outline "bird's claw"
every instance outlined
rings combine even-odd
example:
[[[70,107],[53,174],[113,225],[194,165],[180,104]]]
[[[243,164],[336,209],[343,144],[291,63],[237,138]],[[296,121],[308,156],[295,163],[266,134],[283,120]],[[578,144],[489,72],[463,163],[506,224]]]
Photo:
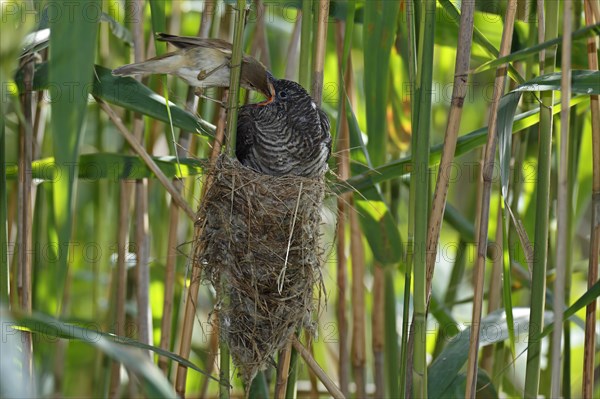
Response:
[[[207,96],[203,94],[203,89],[201,88],[197,88],[194,90],[194,94],[200,98],[203,99],[213,102],[224,108],[225,106],[226,108],[226,103],[220,100]]]
[[[197,78],[197,80],[201,81],[206,79],[206,77],[208,77],[206,70],[202,70],[198,73]]]
[[[227,63],[223,63],[209,71],[204,70],[200,70],[197,76],[197,80],[202,81],[209,77],[211,75],[225,66],[227,66]]]

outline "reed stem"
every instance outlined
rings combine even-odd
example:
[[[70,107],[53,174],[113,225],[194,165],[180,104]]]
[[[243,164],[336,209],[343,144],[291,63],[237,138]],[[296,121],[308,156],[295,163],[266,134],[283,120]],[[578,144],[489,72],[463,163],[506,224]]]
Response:
[[[504,64],[497,69],[493,95],[489,114],[488,137],[483,158],[482,178],[483,182],[480,210],[477,226],[477,258],[474,268],[474,292],[472,316],[472,325],[470,337],[467,370],[467,377],[465,397],[470,399],[475,398],[476,392],[479,346],[479,328],[481,320],[483,301],[483,289],[490,209],[490,203],[496,147],[497,127],[497,116],[500,100],[503,94],[508,65]],[[512,41],[514,23],[517,6],[516,0],[510,0],[508,4],[506,14],[499,55],[501,57],[509,54]]]

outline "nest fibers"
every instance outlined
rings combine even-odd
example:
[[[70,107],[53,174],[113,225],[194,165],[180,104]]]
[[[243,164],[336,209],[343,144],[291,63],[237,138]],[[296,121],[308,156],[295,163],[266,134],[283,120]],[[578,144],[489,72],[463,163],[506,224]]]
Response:
[[[324,178],[307,178],[292,176],[279,177],[259,174],[243,166],[236,160],[221,156],[209,172],[213,180],[208,189],[200,210],[196,230],[194,265],[203,268],[204,278],[216,288],[218,300],[216,307],[219,315],[221,336],[228,343],[233,360],[248,387],[257,372],[266,366],[275,352],[283,347],[292,333],[300,326],[312,329],[312,313],[322,288],[320,269],[322,254],[319,244],[321,218],[320,211],[325,191]],[[320,283],[315,293],[315,283]]]

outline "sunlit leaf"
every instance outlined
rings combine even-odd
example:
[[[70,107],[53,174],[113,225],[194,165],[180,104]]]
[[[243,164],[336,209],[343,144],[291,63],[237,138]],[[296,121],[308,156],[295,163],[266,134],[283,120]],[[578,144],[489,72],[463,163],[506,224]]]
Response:
[[[534,92],[552,90],[560,90],[562,73],[553,73],[551,74],[539,76],[524,83],[502,97],[498,113],[498,119],[497,123],[498,129],[499,150],[501,170],[502,192],[505,197],[508,195],[508,184],[511,171],[510,164],[514,115],[523,92]],[[598,95],[600,92],[600,72],[596,71],[574,70],[571,71],[572,77],[571,91],[575,94],[591,95],[592,94]]]
[[[537,54],[542,50],[561,44],[563,39],[562,37],[558,37],[540,44],[523,49],[510,54],[509,55],[491,60],[477,67],[472,73],[477,73],[498,67],[498,66],[508,62],[513,62],[522,60],[533,54]],[[573,41],[578,39],[596,36],[600,35],[600,23],[595,25],[587,26],[572,33],[571,38]]]
[[[77,172],[79,178],[88,181],[93,181],[101,179],[107,179],[111,180],[151,178],[155,176],[140,157],[131,155],[108,153],[81,154],[77,163],[78,171],[70,170],[69,173]],[[180,166],[177,165],[177,158],[170,156],[152,158],[167,177],[187,177],[201,174],[206,161],[190,158],[179,158]],[[63,171],[59,168],[54,158],[50,157],[44,159],[33,161],[31,173],[34,179],[51,182],[61,179]],[[6,178],[15,179],[18,175],[17,164],[8,164],[6,168]]]
[[[84,12],[72,12],[69,18],[53,18],[50,22],[50,48],[48,80],[53,83],[49,88],[51,99],[51,132],[54,146],[53,153],[59,168],[65,173],[64,178],[55,182],[52,189],[53,201],[53,214],[60,246],[70,242],[73,214],[75,174],[67,174],[69,165],[75,164],[78,158],[80,141],[83,133],[83,124],[87,109],[88,93],[91,87],[96,49],[96,39],[98,28],[98,20],[86,17]],[[55,269],[54,287],[59,304],[62,298],[62,288],[67,280],[67,257],[59,257],[59,262]],[[67,7],[79,6],[79,11],[85,7],[100,9],[102,4],[97,0],[77,1],[51,1],[50,4],[66,13]],[[56,312],[60,309],[52,309]]]
[[[573,94],[596,95],[600,93],[600,71],[584,70],[571,70],[571,91]],[[519,92],[531,92],[553,90],[560,90],[562,75],[561,73],[553,73],[536,77],[520,85],[512,91]]]
[[[132,111],[137,112],[167,123],[169,121],[164,98],[134,79],[127,77],[119,77],[113,76],[110,69],[96,65],[95,70],[89,75],[94,77],[91,93],[96,96],[108,102],[122,107]],[[215,129],[213,125],[195,116],[172,103],[169,104],[174,126],[178,127],[187,131],[207,136],[212,136]],[[35,90],[47,89],[53,86],[48,79],[48,63],[43,63],[36,66],[33,85]],[[23,87],[22,74],[17,74],[15,81],[21,91]]]
[[[385,162],[387,136],[386,123],[387,102],[389,90],[388,84],[389,78],[389,63],[393,41],[395,37],[397,18],[400,3],[395,1],[367,1],[365,5],[365,17],[363,31],[364,39],[364,59],[365,69],[364,73],[365,99],[368,140],[367,146],[373,166],[378,166]]]
[[[478,27],[474,27],[473,34],[473,41],[487,50],[493,59],[499,56],[499,51],[485,36]],[[448,0],[439,0],[439,2],[446,12],[448,18],[458,25],[460,18],[460,12],[455,3]],[[520,83],[524,82],[524,78],[520,74],[513,66],[509,64],[508,71],[510,77],[517,82]]]
[[[169,116],[165,106],[166,102],[164,98],[139,82],[132,78],[128,77],[119,77],[113,76],[110,70],[100,66],[96,66],[96,73],[97,79],[94,80],[93,93],[106,101],[122,107],[151,117],[169,124]],[[207,122],[195,117],[195,116],[170,102],[169,107],[173,122],[173,125],[187,131],[207,136],[212,136],[215,129],[215,127]]]
[[[188,360],[176,354],[158,347],[140,342],[132,338],[119,336],[113,334],[100,331],[94,328],[87,328],[71,323],[67,323],[62,321],[42,314],[36,313],[29,315],[18,313],[14,313],[15,321],[13,326],[29,330],[36,333],[45,334],[46,337],[64,339],[76,339],[96,346],[96,341],[102,338],[109,340],[109,345],[115,345],[116,349],[124,346],[138,349],[149,350],[157,354],[168,358],[207,376],[217,383],[219,380],[206,372]],[[112,347],[109,355],[122,363],[121,358],[114,354],[114,350]]]
[[[498,138],[498,149],[501,168],[501,180],[502,194],[505,199],[508,199],[508,187],[511,170],[510,165],[512,142],[512,132],[507,132],[507,134],[500,134]],[[516,106],[509,106],[513,104],[518,104],[521,94],[517,92],[512,92],[505,95],[501,98],[497,118],[498,125],[512,127],[516,111]]]
[[[24,40],[24,48],[20,57],[21,58],[32,53],[40,51],[48,47],[49,43],[50,35],[50,28],[45,28],[33,32],[27,35]]]
[[[440,330],[448,342],[444,350],[431,364],[428,369],[429,377],[428,393],[430,398],[437,398],[446,397],[447,393],[460,377],[461,370],[467,361],[471,326],[463,329],[458,326],[440,326]],[[479,346],[481,347],[501,342],[507,339],[509,335],[504,310],[500,309],[487,315],[481,321]],[[519,334],[526,334],[529,321],[529,308],[513,308],[514,316],[514,330]],[[446,331],[456,331],[456,327],[461,329],[456,335],[450,336]],[[551,319],[552,314],[548,312],[544,315],[548,323]]]
[[[164,375],[152,361],[136,348],[151,350],[178,362],[201,373],[206,373],[190,362],[172,353],[153,346],[144,344],[130,338],[122,337],[68,323],[39,314],[25,315],[16,314],[14,324],[7,327],[12,330],[16,327],[40,334],[46,339],[74,339],[82,341],[94,346],[111,358],[121,363],[129,370],[135,373],[140,379],[141,385],[148,397],[154,397],[173,398],[177,397],[170,382],[166,379]],[[211,376],[213,380],[218,381],[217,379]]]
[[[564,310],[563,316],[563,320],[567,320],[574,317],[577,312],[585,307],[589,304],[596,300],[600,297],[600,280],[599,280],[582,295],[570,306]],[[549,335],[552,331],[554,327],[554,323],[545,323],[544,329],[542,332],[541,337],[545,337]],[[584,328],[582,323],[576,323],[579,325]]]
[[[399,261],[403,252],[401,238],[395,222],[381,193],[376,185],[372,184],[369,188],[359,194],[355,195],[355,206],[358,211],[363,231],[375,258],[383,265],[392,265]],[[350,138],[351,158],[356,162],[370,164],[369,157],[362,139],[362,135],[348,99],[346,96],[346,107]]]
[[[363,167],[361,173],[357,175],[353,175],[347,182],[339,182],[331,184],[335,193],[341,193],[352,190],[356,190],[361,192],[374,184],[380,183],[410,173],[412,166],[412,156],[407,156],[383,165],[379,167],[370,169]],[[458,139],[456,151],[456,158],[484,145],[487,138],[487,126],[485,126],[462,136]],[[519,114],[515,117],[511,132],[515,133],[538,123],[539,121],[539,108]],[[431,148],[429,163],[430,166],[436,165],[440,160],[442,145],[438,144]],[[572,107],[583,102],[589,101],[589,98],[585,96],[579,96],[571,99],[570,106]],[[553,114],[560,113],[560,104],[556,104],[553,108]]]

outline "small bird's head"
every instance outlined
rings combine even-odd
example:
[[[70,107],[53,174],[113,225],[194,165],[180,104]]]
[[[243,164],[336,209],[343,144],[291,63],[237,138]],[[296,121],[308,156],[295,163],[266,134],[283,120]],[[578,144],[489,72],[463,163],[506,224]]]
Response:
[[[258,104],[256,104],[262,106],[270,104],[275,100],[276,94],[274,84],[277,80],[268,70],[265,74],[264,84],[265,90],[259,90],[265,95],[266,99]]]
[[[242,65],[241,78],[241,84],[245,87],[250,88],[263,94],[268,99],[272,97],[273,93],[271,79],[273,78],[264,65],[252,57],[248,56],[244,56]]]

